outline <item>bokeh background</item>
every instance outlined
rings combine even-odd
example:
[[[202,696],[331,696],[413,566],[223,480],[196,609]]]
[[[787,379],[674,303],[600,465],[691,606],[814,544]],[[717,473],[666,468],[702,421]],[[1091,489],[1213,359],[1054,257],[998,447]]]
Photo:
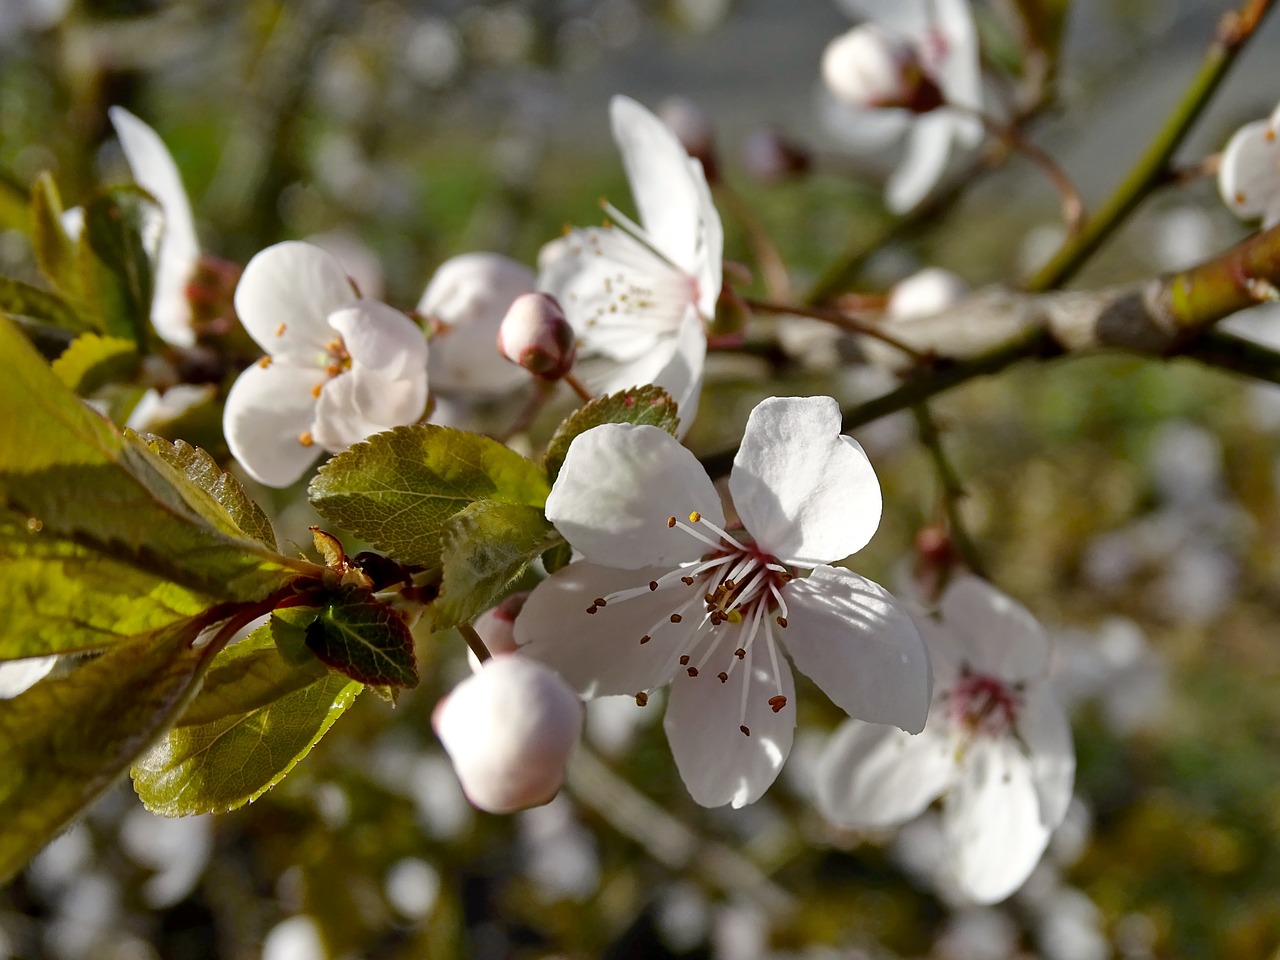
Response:
[[[565,792],[549,806],[501,819],[469,808],[429,727],[433,703],[467,671],[460,639],[445,634],[420,645],[425,682],[394,707],[365,696],[288,779],[250,807],[221,817],[166,821],[146,813],[122,783],[0,892],[0,957],[85,960],[481,957],[947,958],[1280,957],[1280,388],[1254,385],[1185,363],[1098,357],[1010,371],[945,395],[935,409],[968,494],[962,508],[996,584],[1026,603],[1055,636],[1055,684],[1073,712],[1079,757],[1078,798],[1039,870],[1018,895],[996,909],[963,906],[938,881],[938,825],[930,814],[893,835],[859,835],[825,826],[809,802],[811,762],[838,713],[813,689],[800,692],[801,732],[783,776],[761,802],[741,811],[699,809],[685,796],[660,730],[661,704],[592,703],[586,740]],[[528,261],[567,223],[597,222],[601,195],[629,209],[626,184],[607,132],[607,97],[623,91],[655,107],[672,95],[691,99],[714,123],[721,171],[781,250],[797,290],[889,224],[876,181],[892,158],[866,157],[827,122],[816,66],[825,43],[849,23],[828,0],[537,0],[484,3],[455,0],[0,0],[0,269],[15,277],[33,274],[24,222],[29,182],[50,169],[68,203],[128,174],[105,117],[107,105],[124,104],[161,132],[183,170],[206,250],[239,263],[276,240],[320,235],[370,258],[390,303],[411,307],[441,260],[469,250],[497,250]],[[1031,129],[1095,202],[1116,182],[1180,94],[1227,3],[1073,0],[1063,43],[1056,100]],[[1016,159],[925,230],[878,251],[856,286],[874,292],[924,264],[945,265],[975,284],[1015,280],[1048,256],[1061,235],[1053,193]],[[702,453],[731,445],[751,405],[768,393],[831,393],[849,404],[887,386],[830,337],[808,331],[780,349],[713,357],[701,415],[689,442]],[[1081,284],[1133,279],[1195,262],[1245,234],[1204,182],[1155,196],[1082,275]],[[938,486],[908,416],[898,414],[859,431],[886,489],[886,519],[856,568],[891,586],[904,572],[916,530],[937,519]],[[1280,92],[1280,22],[1257,37],[1187,145],[1185,160],[1216,150],[1241,122],[1268,114]],[[811,154],[812,174],[777,182],[761,177],[760,136],[779,131]],[[306,543],[310,516],[297,490],[256,492],[278,517],[282,542]],[[216,409],[169,428],[219,452]],[[729,258],[750,260],[741,220],[726,213]],[[1267,307],[1243,322],[1255,336],[1276,338],[1280,317]]]

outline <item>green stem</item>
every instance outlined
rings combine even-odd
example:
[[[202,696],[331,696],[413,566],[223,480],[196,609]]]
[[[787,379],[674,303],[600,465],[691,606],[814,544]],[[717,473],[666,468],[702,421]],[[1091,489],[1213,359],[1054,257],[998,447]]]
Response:
[[[1035,292],[1058,288],[1070,279],[1154,189],[1166,181],[1171,159],[1244,46],[1271,8],[1273,0],[1248,0],[1240,11],[1228,13],[1223,19],[1207,55],[1174,110],[1128,175],[1093,216],[1087,219],[1082,229],[1068,238],[1054,256],[1027,281],[1027,287]]]
[[[966,566],[980,576],[986,576],[979,552],[960,515],[959,502],[966,494],[957,472],[945,453],[937,425],[926,403],[922,402],[912,406],[920,441],[929,453],[940,487],[940,498],[952,542]]]

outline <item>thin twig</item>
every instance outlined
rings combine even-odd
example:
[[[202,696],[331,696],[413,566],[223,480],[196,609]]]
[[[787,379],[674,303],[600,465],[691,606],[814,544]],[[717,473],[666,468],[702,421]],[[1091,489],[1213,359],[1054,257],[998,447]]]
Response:
[[[744,297],[741,302],[753,310],[764,313],[802,316],[826,322],[847,332],[863,335],[879,340],[910,357],[919,365],[928,365],[935,358],[907,345],[875,323],[861,320],[837,309],[794,304],[776,303]]]
[[[1085,208],[1079,191],[1064,169],[1045,151],[1030,140],[1015,126],[1002,123],[984,113],[960,107],[952,107],[978,118],[991,135],[1011,146],[1040,168],[1059,193],[1063,217],[1069,235],[1074,235],[1082,229],[1085,218]]]
[[[1110,197],[1085,224],[1082,230],[1068,238],[1054,256],[1027,281],[1027,288],[1036,291],[1054,289],[1066,283],[1102,245],[1138,205],[1166,179],[1170,160],[1202,112],[1245,44],[1271,9],[1274,0],[1248,0],[1241,9],[1224,15],[1207,55],[1176,106],[1136,164]]]
[[[474,627],[465,621],[456,624],[456,628],[480,663],[487,661],[492,655]]]
[[[945,452],[937,425],[926,402],[920,402],[911,408],[916,421],[919,440],[928,452],[938,478],[940,499],[952,542],[962,559],[969,569],[980,576],[985,576],[984,566],[979,552],[960,514],[959,502],[966,494],[957,472]]]

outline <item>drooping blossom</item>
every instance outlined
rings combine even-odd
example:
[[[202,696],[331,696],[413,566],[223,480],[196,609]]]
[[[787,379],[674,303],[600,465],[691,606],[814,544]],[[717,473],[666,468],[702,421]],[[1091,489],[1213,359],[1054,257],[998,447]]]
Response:
[[[1264,230],[1280,222],[1280,135],[1280,106],[1267,119],[1251,122],[1240,128],[1230,139],[1221,157],[1218,174],[1218,185],[1223,201],[1241,219],[1261,219]]]
[[[434,709],[432,724],[451,760],[466,795],[475,806],[493,813],[508,813],[545,803],[554,797],[563,782],[566,763],[581,735],[584,712],[582,702],[554,670],[539,662],[515,654],[490,658],[471,676],[454,688]]]
[[[164,142],[150,126],[125,109],[116,106],[109,109],[109,115],[136,183],[153,196],[162,211],[163,223],[155,262],[151,320],[158,335],[168,343],[180,347],[192,347],[196,341],[192,307],[187,292],[200,264],[201,256],[191,207],[176,164]]]
[[[297,480],[324,449],[336,453],[371,435],[394,426],[412,423],[422,414],[427,398],[427,344],[419,327],[404,314],[380,302],[358,296],[336,258],[317,247],[296,241],[277,244],[255,255],[246,267],[235,294],[235,308],[247,332],[268,354],[241,374],[229,392],[224,413],[224,432],[232,453],[250,475],[268,486],[285,486]]]
[[[823,61],[823,77],[836,102],[828,114],[828,125],[850,145],[875,150],[895,141],[906,141],[903,156],[886,183],[886,204],[895,211],[906,211],[921,201],[940,180],[954,151],[972,149],[982,138],[984,126],[975,112],[983,108],[977,32],[968,0],[841,0],[843,9],[865,22],[831,42]]]
[[[962,574],[950,583],[938,603],[938,620],[919,612],[915,622],[928,645],[935,678],[933,701],[924,730],[913,737],[889,725],[846,721],[831,739],[818,765],[817,800],[822,813],[838,824],[868,828],[898,825],[916,817],[941,795],[943,800],[942,824],[951,875],[963,895],[976,902],[992,904],[1012,894],[1031,873],[1070,804],[1075,762],[1069,723],[1048,682],[1048,639],[1028,610],[977,577]]]
[[[923,726],[931,688],[927,651],[907,615],[883,588],[843,568],[829,566],[864,547],[879,524],[882,497],[872,467],[857,442],[840,434],[840,409],[831,397],[766,399],[751,414],[728,483],[743,528],[729,531],[717,491],[691,452],[657,427],[610,424],[592,428],[574,439],[545,506],[548,517],[582,557],[538,584],[515,622],[521,653],[553,665],[585,697],[632,694],[642,706],[655,688],[672,683],[664,724],[677,767],[694,800],[706,806],[751,804],[771,785],[791,748],[795,719],[793,677],[783,652],[847,713],[917,731]]]
[[[423,294],[416,311],[432,324],[433,333],[428,371],[433,390],[460,399],[497,399],[528,383],[528,373],[508,363],[498,351],[496,341],[502,321],[515,298],[536,290],[536,276],[529,267],[499,254],[476,252],[455,256],[441,264]]]
[[[722,283],[723,229],[700,162],[690,158],[671,130],[643,106],[628,98],[615,95],[610,104],[611,123],[639,214],[638,224],[611,206],[605,207],[617,226],[574,230],[545,247],[540,256],[539,287],[557,298],[580,340],[578,374],[593,392],[609,393],[652,382],[666,389],[678,403],[682,431],[692,423],[700,393],[706,350],[704,322],[713,318]]]

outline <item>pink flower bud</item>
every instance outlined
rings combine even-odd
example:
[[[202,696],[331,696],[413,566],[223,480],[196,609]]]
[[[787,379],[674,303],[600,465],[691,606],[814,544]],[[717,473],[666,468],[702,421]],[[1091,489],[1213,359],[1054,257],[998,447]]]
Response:
[[[433,714],[433,728],[450,757],[465,794],[474,806],[492,813],[509,813],[546,803],[554,797],[563,782],[568,757],[581,735],[584,711],[581,701],[554,669],[517,654],[492,658],[438,703]]]
[[[912,44],[888,35],[873,25],[862,25],[838,37],[827,46],[822,59],[822,75],[827,86],[839,100],[859,108],[899,107],[922,113],[938,107],[944,101],[941,92],[925,71],[918,52]]]
[[[576,337],[556,298],[544,293],[529,293],[517,297],[508,310],[499,329],[497,341],[499,351],[509,360],[523,367],[540,379],[551,381],[560,379],[571,370],[576,356]]]
[[[778,130],[762,127],[752,131],[743,141],[741,151],[743,165],[751,176],[765,183],[773,183],[800,176],[808,172],[812,164],[811,157],[803,148],[787,139]]]
[[[514,623],[529,595],[528,591],[512,594],[495,607],[480,615],[473,623],[474,628],[490,653],[495,657],[514,653],[518,646],[514,636]],[[471,658],[473,670],[479,671],[481,664],[472,654]]]

